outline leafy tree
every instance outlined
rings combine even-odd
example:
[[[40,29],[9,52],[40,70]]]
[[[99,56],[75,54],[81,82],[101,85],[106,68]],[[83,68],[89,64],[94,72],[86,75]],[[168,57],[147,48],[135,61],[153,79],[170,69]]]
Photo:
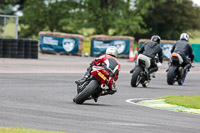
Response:
[[[25,2],[23,12],[23,16],[20,18],[21,30],[19,34],[20,37],[31,37],[33,35],[37,35],[41,30],[46,28],[46,22],[44,16],[45,18],[45,13],[46,7],[45,3],[42,1],[36,0],[29,0]]]
[[[198,23],[200,22],[200,8],[193,6],[190,0],[123,0],[53,0],[27,0],[29,1],[21,0],[17,0],[13,3],[21,5],[19,9],[23,11],[23,17],[20,18],[20,24],[22,27],[20,33],[20,37],[30,37],[38,34],[41,30],[50,31],[56,31],[70,33],[83,33],[82,29],[86,28],[90,28],[94,29],[95,34],[126,35],[133,36],[138,40],[140,38],[149,38],[153,35],[156,34],[160,35],[162,39],[177,39],[182,32],[187,32],[188,30],[199,29],[200,27]]]
[[[163,0],[159,1],[155,0],[150,0],[152,1],[148,3],[149,0],[137,0],[137,4],[136,5],[138,13],[141,9],[144,10],[144,13],[140,13],[146,25],[143,27],[149,30],[150,31],[145,34],[138,35],[138,38],[150,38],[152,35],[157,34],[161,36],[161,38],[168,39],[178,39],[181,33],[189,31],[189,30],[200,29],[199,22],[199,12],[200,14],[199,9],[198,7],[194,7],[192,1],[188,0]]]
[[[36,35],[41,31],[43,30],[48,31],[55,31],[72,33],[74,32],[73,27],[68,26],[75,21],[72,20],[74,12],[73,11],[77,5],[77,2],[73,0],[68,0],[62,1],[56,0],[52,2],[53,1],[47,0],[30,0],[25,2],[23,10],[23,17],[21,18],[21,22],[20,22],[22,26],[20,34],[19,33],[20,37],[29,37],[35,35]]]
[[[122,9],[125,4],[124,5],[124,0],[100,0],[96,1],[92,0],[85,0],[85,8],[87,23],[89,25],[95,29],[95,34],[109,34],[109,30],[113,28],[118,19],[120,19],[119,17],[122,11]]]
[[[0,14],[9,15],[13,15],[14,11],[13,12],[12,6],[13,0],[1,0],[0,3]]]
[[[128,0],[125,2],[124,0],[124,5],[122,5],[120,9],[120,13],[117,17],[114,27],[114,34],[117,35],[124,35],[135,36],[136,34],[140,34],[148,32],[149,31],[144,28],[141,26],[145,26],[145,22],[144,24],[143,19],[140,14],[136,11],[134,6],[133,5],[135,4],[133,0]]]

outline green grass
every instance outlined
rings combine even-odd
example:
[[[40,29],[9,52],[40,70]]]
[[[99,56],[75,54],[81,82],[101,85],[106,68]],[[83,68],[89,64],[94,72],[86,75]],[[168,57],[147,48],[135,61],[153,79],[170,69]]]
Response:
[[[166,99],[166,102],[170,104],[179,105],[177,106],[182,106],[190,108],[193,108],[200,109],[200,101],[199,103],[200,99],[200,95],[175,95],[177,96],[172,96],[162,97],[158,99]]]
[[[83,49],[82,53],[86,53],[86,52],[90,54],[90,49],[91,45],[89,41],[84,41],[83,44],[84,49]]]
[[[67,133],[65,132],[51,131],[42,131],[33,129],[29,129],[17,128],[0,128],[0,133]]]
[[[189,32],[190,38],[189,42],[193,44],[200,44],[200,31],[191,31],[193,32]]]
[[[5,34],[5,37],[9,37],[14,38],[15,36],[15,30],[16,28],[14,23],[8,23],[5,28],[5,33],[0,33],[0,37],[4,37]],[[2,27],[3,29],[4,31],[4,27]],[[18,26],[18,28],[19,28],[19,27]]]

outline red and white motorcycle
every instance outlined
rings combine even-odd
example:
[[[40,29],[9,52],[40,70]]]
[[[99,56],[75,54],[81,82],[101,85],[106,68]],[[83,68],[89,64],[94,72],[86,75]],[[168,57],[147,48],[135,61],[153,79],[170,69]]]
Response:
[[[108,87],[111,83],[110,80],[111,72],[107,69],[101,66],[92,66],[91,76],[88,78],[87,79],[81,86],[77,86],[77,94],[74,98],[73,101],[78,104],[82,104],[83,103],[87,100],[94,99],[95,102],[97,102],[98,97],[101,96],[102,92],[110,88]]]

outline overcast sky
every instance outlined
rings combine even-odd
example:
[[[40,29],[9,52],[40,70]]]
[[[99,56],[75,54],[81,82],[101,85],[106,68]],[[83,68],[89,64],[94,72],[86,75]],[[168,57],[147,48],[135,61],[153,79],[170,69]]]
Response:
[[[192,0],[193,2],[194,3],[198,5],[199,7],[200,5],[200,0]]]

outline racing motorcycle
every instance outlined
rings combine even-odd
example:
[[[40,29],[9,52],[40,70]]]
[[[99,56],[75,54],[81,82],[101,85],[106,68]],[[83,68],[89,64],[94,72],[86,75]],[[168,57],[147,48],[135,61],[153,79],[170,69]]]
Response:
[[[77,95],[74,97],[73,101],[78,104],[82,104],[83,103],[87,100],[94,99],[94,100],[96,103],[99,96],[103,96],[103,92],[107,91],[105,90],[110,88],[108,87],[110,84],[109,80],[112,73],[105,67],[99,66],[92,66],[92,69],[91,74],[83,84],[79,86],[77,84]]]
[[[167,82],[169,85],[173,85],[176,82],[178,82],[179,85],[183,85],[184,82],[187,74],[188,73],[191,66],[191,64],[186,65],[184,68],[182,67],[183,59],[178,53],[172,53],[171,57],[169,59],[169,68],[167,70]]]
[[[151,64],[150,58],[142,54],[139,54],[138,58],[137,59],[136,64],[134,69],[129,72],[132,73],[131,84],[132,87],[136,87],[140,84],[142,84],[143,87],[147,87],[149,84],[152,78],[155,77],[155,72],[151,73],[150,75],[148,74],[149,70],[149,68]],[[155,59],[155,63],[156,63],[158,67],[162,65],[158,60],[157,56]]]

